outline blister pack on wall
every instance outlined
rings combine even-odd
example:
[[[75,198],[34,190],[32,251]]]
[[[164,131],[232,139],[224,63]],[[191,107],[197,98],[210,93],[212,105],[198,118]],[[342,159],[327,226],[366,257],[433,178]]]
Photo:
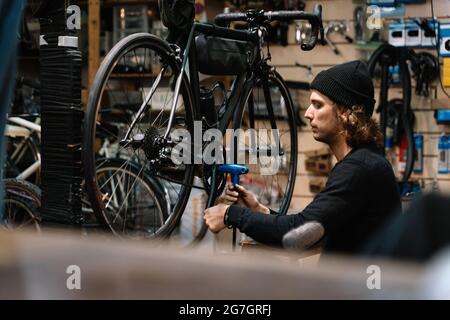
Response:
[[[422,42],[421,41],[421,30],[419,26],[416,22],[412,20],[409,20],[405,22],[405,40],[406,46],[421,46]]]
[[[405,23],[402,21],[394,21],[396,22],[392,22],[389,26],[389,44],[390,44],[397,47],[405,46],[406,44],[406,36]]]
[[[427,47],[434,47],[436,46],[437,38],[437,32],[439,29],[439,21],[435,19],[430,19],[425,22],[427,27],[427,31],[425,28],[421,28],[421,38],[422,46]]]
[[[440,39],[439,53],[441,57],[450,57],[450,23],[441,23],[439,27],[439,41]]]

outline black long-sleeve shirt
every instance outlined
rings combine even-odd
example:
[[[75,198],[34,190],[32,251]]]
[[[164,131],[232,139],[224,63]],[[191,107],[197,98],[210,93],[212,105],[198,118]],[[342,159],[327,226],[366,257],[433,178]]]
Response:
[[[399,191],[391,165],[376,149],[367,146],[354,149],[335,165],[330,174],[324,190],[316,195],[312,202],[301,213],[285,215],[256,213],[248,209],[234,205],[230,207],[228,215],[228,222],[258,242],[270,245],[281,246],[283,234],[309,221],[319,221],[325,228],[325,241],[324,250],[352,253],[357,252],[374,231],[384,223],[387,217],[401,208]]]

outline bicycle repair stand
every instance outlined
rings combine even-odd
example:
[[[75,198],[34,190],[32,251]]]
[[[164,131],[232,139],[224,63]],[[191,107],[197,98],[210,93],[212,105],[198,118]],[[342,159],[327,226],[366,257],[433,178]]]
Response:
[[[235,164],[223,164],[218,167],[218,172],[223,173],[230,174],[233,185],[239,184],[240,180],[240,175],[249,173],[249,169],[247,166]],[[233,226],[232,247],[233,251],[235,251],[236,246],[237,236],[236,227]]]

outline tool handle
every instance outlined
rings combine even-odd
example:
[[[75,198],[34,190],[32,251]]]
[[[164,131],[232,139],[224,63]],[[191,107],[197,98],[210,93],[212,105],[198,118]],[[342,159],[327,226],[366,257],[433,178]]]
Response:
[[[234,175],[233,176],[232,174],[231,179],[233,186],[237,184],[239,184],[240,180],[240,176],[237,174]]]

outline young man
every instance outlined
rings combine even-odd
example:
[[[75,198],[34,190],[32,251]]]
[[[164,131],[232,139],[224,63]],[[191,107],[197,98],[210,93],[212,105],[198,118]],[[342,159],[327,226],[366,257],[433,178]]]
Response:
[[[305,114],[310,123],[315,140],[328,144],[338,161],[330,173],[326,186],[301,213],[289,215],[279,215],[275,214],[258,202],[256,197],[239,185],[236,186],[238,192],[227,190],[226,197],[233,205],[222,204],[206,209],[204,219],[210,230],[216,233],[228,226],[233,226],[260,243],[271,245],[280,246],[284,235],[291,230],[308,222],[317,221],[324,227],[325,239],[324,249],[337,252],[356,253],[375,230],[382,225],[390,214],[400,209],[400,198],[394,174],[391,165],[382,155],[383,137],[375,121],[371,118],[375,104],[373,84],[365,64],[360,61],[351,61],[320,72],[311,84],[310,105]]]

